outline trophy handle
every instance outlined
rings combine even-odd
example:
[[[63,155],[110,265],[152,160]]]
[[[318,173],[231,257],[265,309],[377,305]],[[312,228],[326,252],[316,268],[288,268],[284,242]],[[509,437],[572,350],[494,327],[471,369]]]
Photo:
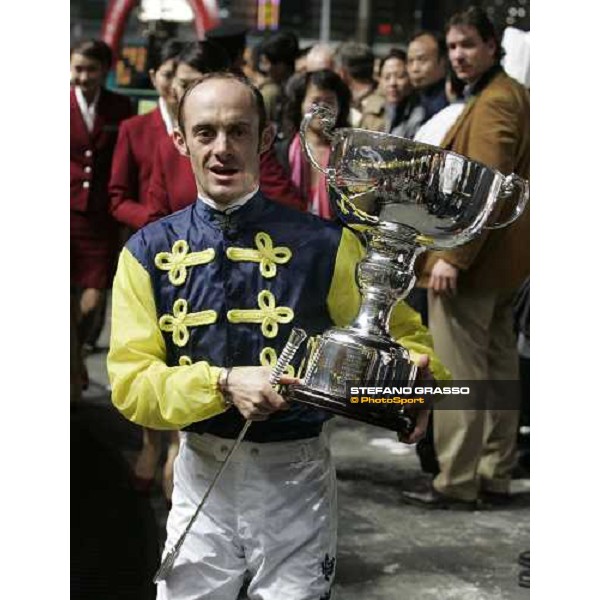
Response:
[[[502,228],[507,226],[514,222],[523,212],[529,200],[529,182],[516,175],[513,173],[505,178],[501,185],[499,198],[506,200],[514,196],[515,192],[519,194],[519,199],[514,211],[506,221],[485,226],[485,229],[493,230]]]
[[[335,114],[330,108],[324,105],[313,104],[304,116],[300,126],[300,137],[303,148],[312,166],[324,175],[330,182],[336,170],[330,168],[324,169],[315,158],[307,138],[307,132],[310,122],[315,118],[320,119],[323,125],[323,134],[330,142],[333,138],[332,131],[335,125]]]

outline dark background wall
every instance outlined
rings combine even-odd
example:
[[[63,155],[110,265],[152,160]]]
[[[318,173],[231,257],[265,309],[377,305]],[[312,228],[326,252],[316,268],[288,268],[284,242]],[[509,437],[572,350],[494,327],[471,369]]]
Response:
[[[421,28],[443,29],[445,22],[453,12],[473,4],[483,6],[500,30],[509,25],[528,31],[530,27],[529,16],[529,0],[369,0],[370,14],[366,24],[367,42],[374,44],[405,44],[412,33]],[[280,27],[295,31],[300,38],[309,41],[319,38],[320,24],[321,0],[280,0]],[[107,0],[71,0],[71,41],[99,34]],[[359,28],[358,17],[360,0],[331,0],[331,42],[356,39]],[[260,38],[266,33],[256,31],[257,2],[250,0],[218,0],[223,18],[246,24],[252,32],[251,38]],[[145,26],[139,22],[134,11],[130,16],[125,35],[125,42],[140,41],[144,39]],[[194,31],[190,24],[179,25],[179,37],[194,39]]]

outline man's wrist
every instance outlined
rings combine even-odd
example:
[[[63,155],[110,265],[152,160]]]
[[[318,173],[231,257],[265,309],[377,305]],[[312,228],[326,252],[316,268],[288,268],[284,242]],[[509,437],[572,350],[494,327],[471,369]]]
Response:
[[[223,400],[227,408],[233,405],[232,395],[229,390],[229,378],[232,370],[232,367],[224,368],[220,370],[217,386],[223,397]]]

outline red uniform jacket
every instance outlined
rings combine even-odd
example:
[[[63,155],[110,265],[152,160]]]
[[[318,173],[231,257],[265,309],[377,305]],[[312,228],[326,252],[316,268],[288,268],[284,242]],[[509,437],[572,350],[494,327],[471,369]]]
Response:
[[[162,139],[171,142],[159,108],[149,113],[133,117],[123,122],[120,128],[112,165],[112,171],[109,188],[111,214],[117,221],[137,230],[148,223],[150,212],[148,200],[149,185],[157,146]]]
[[[116,249],[116,224],[108,214],[108,185],[113,154],[120,122],[132,115],[131,103],[127,97],[102,89],[99,97],[93,131],[88,132],[73,89],[70,89],[70,178],[71,238],[71,282],[82,287],[106,288],[110,283]]]
[[[182,209],[191,204],[197,199],[198,194],[195,180],[189,158],[182,156],[175,147],[172,140],[159,142],[154,161],[154,166],[149,187],[150,219],[152,221]],[[280,164],[279,164],[272,148],[261,155],[260,168],[260,187],[265,196],[280,203],[299,210],[305,210],[305,203]]]

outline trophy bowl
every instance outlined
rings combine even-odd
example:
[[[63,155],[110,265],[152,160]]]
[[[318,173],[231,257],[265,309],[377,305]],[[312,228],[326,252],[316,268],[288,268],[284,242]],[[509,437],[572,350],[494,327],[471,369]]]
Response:
[[[418,255],[425,250],[450,249],[471,241],[485,229],[495,229],[508,226],[523,213],[529,198],[529,183],[516,175],[506,176],[482,164],[450,151],[393,135],[359,129],[343,128],[334,130],[335,114],[326,106],[313,105],[302,121],[300,132],[303,149],[311,164],[325,176],[336,213],[347,226],[359,230],[366,241],[366,255],[358,265],[356,276],[363,300],[358,315],[350,326],[332,328],[311,341],[305,356],[306,369],[302,385],[289,386],[287,394],[290,399],[401,432],[408,432],[413,426],[413,418],[401,408],[363,406],[350,404],[345,383],[369,381],[384,386],[412,387],[417,375],[417,368],[410,360],[408,351],[390,337],[389,320],[395,304],[407,296],[415,283],[414,264]],[[328,166],[324,169],[314,157],[307,135],[314,118],[320,122],[320,129],[330,142],[331,148]]]

